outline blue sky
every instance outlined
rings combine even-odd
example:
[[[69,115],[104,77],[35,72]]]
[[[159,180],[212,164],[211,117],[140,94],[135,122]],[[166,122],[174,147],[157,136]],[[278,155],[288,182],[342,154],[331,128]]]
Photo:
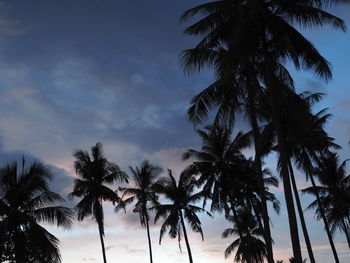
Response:
[[[51,165],[56,175],[53,188],[65,195],[70,191],[74,175],[72,153],[74,149],[88,149],[98,141],[103,142],[107,157],[128,171],[128,165],[138,165],[145,159],[178,172],[187,165],[181,161],[181,153],[189,147],[199,147],[199,141],[185,115],[190,98],[212,81],[212,73],[208,71],[189,77],[180,71],[179,55],[182,50],[192,47],[197,40],[181,34],[184,26],[179,24],[179,16],[185,10],[202,2],[198,0],[186,1],[104,0],[49,1],[45,0],[27,1],[0,1],[0,156],[3,163],[18,158],[24,154],[31,159],[40,159]],[[342,159],[349,158],[350,122],[350,96],[349,85],[350,61],[350,34],[326,28],[319,30],[308,30],[304,32],[332,64],[334,77],[328,84],[309,74],[297,72],[291,68],[299,91],[310,90],[319,91],[329,94],[317,108],[329,107],[333,117],[327,129],[344,148],[341,152]],[[106,204],[106,242],[108,257],[111,261],[119,260],[148,262],[145,231],[139,227],[137,215],[113,215],[112,208]],[[63,263],[101,262],[101,254],[96,225],[91,220],[81,223],[76,223],[71,231],[62,231],[49,227],[61,239]],[[206,242],[201,242],[199,235],[190,234],[196,261],[218,263],[225,262],[223,252],[228,241],[219,238],[227,224],[221,215],[213,219],[202,216]],[[177,242],[166,237],[160,247],[157,243],[159,228],[154,226],[152,232],[156,262],[187,262],[187,254],[178,252]],[[273,216],[273,232],[277,258],[286,259],[291,255],[285,208],[279,216]],[[333,262],[321,224],[316,222],[311,211],[306,213],[312,241],[315,246],[317,262],[324,263]],[[342,234],[337,234],[336,241],[343,262],[350,262],[350,254]],[[331,11],[350,22],[350,5],[342,5]],[[301,174],[298,178],[299,188],[307,185]],[[280,189],[273,189],[282,202],[284,198]],[[274,168],[273,158],[269,158],[266,163],[270,168]],[[302,195],[304,206],[312,199]],[[239,130],[247,127],[242,120]]]

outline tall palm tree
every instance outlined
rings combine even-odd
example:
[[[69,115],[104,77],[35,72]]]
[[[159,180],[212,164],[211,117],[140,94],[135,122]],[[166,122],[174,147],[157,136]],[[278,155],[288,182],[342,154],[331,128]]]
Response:
[[[303,105],[296,107],[290,109],[289,119],[291,123],[285,127],[290,127],[290,131],[287,131],[288,137],[288,142],[290,154],[297,168],[303,171],[306,176],[306,180],[310,178],[313,185],[315,184],[313,176],[313,163],[318,160],[318,155],[332,148],[337,150],[341,147],[334,143],[334,138],[331,138],[324,129],[324,127],[331,115],[326,113],[326,108],[315,114],[311,114],[311,106],[322,98],[322,94],[311,94],[307,92],[299,95],[300,101]],[[322,215],[326,231],[335,261],[339,262],[338,256],[336,250],[327,219]],[[295,180],[292,166],[290,165],[290,172],[295,195],[301,215],[302,215],[300,203],[295,184]],[[302,109],[304,106],[305,110],[299,110],[299,114],[295,114],[295,108]],[[300,216],[303,227],[306,229],[303,216]],[[317,197],[319,208],[323,211],[322,206]],[[306,241],[308,238],[306,235],[305,237]],[[310,254],[310,260],[313,260]],[[304,228],[304,233],[307,231]],[[309,247],[308,251],[312,250]]]
[[[61,262],[61,258],[58,245],[59,241],[56,237],[45,229],[40,223],[56,224],[58,227],[69,228],[72,223],[72,212],[68,207],[54,204],[58,202],[64,202],[64,199],[58,194],[50,190],[49,183],[53,175],[48,167],[39,162],[33,162],[26,168],[24,157],[21,169],[17,163],[8,164],[0,168],[0,249],[1,255],[13,262],[21,263],[30,262],[47,262],[54,263]]]
[[[150,262],[153,263],[152,254],[152,250],[150,234],[149,229],[149,215],[147,205],[149,201],[154,205],[158,203],[158,198],[157,194],[153,191],[153,186],[157,178],[162,170],[160,167],[152,165],[147,159],[142,163],[141,168],[136,167],[134,168],[130,167],[132,174],[131,176],[132,178],[133,187],[118,187],[122,194],[123,201],[116,206],[115,211],[118,212],[121,208],[125,209],[125,206],[136,201],[135,207],[133,211],[134,213],[138,213],[140,217],[140,222],[143,227],[146,227],[149,247],[150,258]]]
[[[116,164],[109,162],[103,154],[101,142],[91,148],[91,158],[87,151],[79,150],[75,151],[73,154],[76,160],[74,162],[74,167],[77,174],[80,178],[74,180],[74,186],[73,190],[70,194],[71,197],[76,197],[81,198],[75,208],[78,213],[78,220],[82,222],[86,217],[91,215],[97,222],[101,244],[104,263],[107,262],[104,243],[104,218],[102,202],[105,201],[110,201],[114,203],[118,203],[122,200],[114,191],[104,184],[111,184],[117,182],[128,182],[128,177]]]
[[[263,235],[263,229],[260,228],[257,221],[248,209],[242,209],[237,211],[237,217],[229,217],[228,219],[234,224],[234,228],[229,228],[224,231],[222,235],[223,239],[233,235],[239,235],[239,237],[235,240],[226,248],[225,253],[225,258],[229,257],[233,251],[237,248],[237,251],[235,257],[235,262],[248,263],[263,263],[265,258],[267,257],[267,249],[265,243],[260,239]]]
[[[310,173],[313,161],[317,159],[317,154],[331,148],[339,149],[339,146],[334,143],[334,139],[330,137],[324,129],[324,127],[331,115],[326,113],[326,108],[315,114],[312,113],[312,107],[314,103],[320,101],[324,94],[317,93],[304,92],[300,94],[295,94],[295,92],[289,89],[284,89],[284,109],[280,114],[280,118],[283,125],[286,138],[286,144],[288,148],[287,156],[290,176],[292,187],[294,194],[307,249],[311,262],[315,262],[311,244],[306,225],[298,192],[296,185],[292,163],[293,160],[296,167],[305,173],[306,179],[310,179]],[[274,138],[268,139],[268,135],[263,136],[265,141],[272,141],[277,142],[276,135],[276,130],[273,129],[273,124],[271,121],[270,124],[265,126],[268,133],[274,133]],[[327,222],[325,222],[328,237],[336,263],[339,261],[332,238],[328,230]],[[267,146],[274,150],[278,150],[278,146],[267,142]]]
[[[207,115],[209,110],[214,106],[218,106],[217,114],[214,121],[214,125],[222,125],[228,122],[228,127],[234,123],[236,113],[243,113],[249,121],[252,127],[255,152],[254,165],[255,163],[255,169],[259,176],[256,178],[259,186],[258,191],[261,200],[262,210],[262,216],[264,223],[264,239],[267,245],[269,262],[273,262],[273,257],[271,237],[270,225],[267,207],[267,201],[264,195],[265,191],[262,165],[263,153],[261,136],[259,128],[259,120],[263,120],[262,116],[259,112],[260,103],[262,93],[260,90],[260,85],[254,76],[252,78],[252,71],[243,67],[234,73],[233,80],[229,81],[222,79],[218,80],[193,98],[188,113],[189,120],[194,123],[201,123]],[[227,54],[224,54],[222,60],[226,61]],[[289,83],[294,83],[290,78]],[[221,51],[223,53],[229,52]]]
[[[169,234],[172,239],[178,237],[179,243],[179,247],[182,234],[184,236],[190,263],[193,263],[193,260],[190,245],[187,234],[185,220],[188,222],[192,230],[193,231],[201,234],[203,241],[204,237],[200,220],[195,213],[204,212],[211,216],[211,214],[202,208],[195,205],[194,204],[202,198],[202,192],[194,193],[195,188],[195,184],[192,176],[191,176],[185,171],[181,173],[179,178],[177,181],[172,174],[171,170],[168,170],[168,176],[159,180],[154,186],[155,191],[161,195],[171,203],[159,204],[151,208],[151,209],[156,211],[155,222],[156,222],[162,217],[164,221],[161,227],[159,242],[160,244],[163,236],[164,236],[165,232],[169,230]]]
[[[309,41],[302,36],[293,26],[299,24],[308,27],[322,26],[327,23],[335,27],[346,29],[342,20],[324,11],[325,4],[334,3],[338,1],[262,1],[258,0],[238,1],[220,0],[222,1],[209,2],[193,8],[184,13],[181,19],[185,20],[198,14],[206,16],[185,30],[186,34],[199,35],[203,38],[195,48],[184,52],[183,62],[186,66],[200,70],[205,64],[214,65],[217,73],[230,79],[232,72],[232,68],[237,69],[243,63],[256,70],[257,78],[267,87],[272,113],[272,118],[277,136],[281,163],[280,168],[283,181],[294,257],[298,261],[302,261],[298,231],[292,195],[288,165],[288,157],[286,140],[279,114],[283,108],[281,101],[281,95],[278,88],[286,72],[280,73],[280,63],[290,58],[297,68],[302,67],[307,70],[313,70],[318,75],[327,79],[331,77],[331,73],[328,63],[318,52]],[[227,47],[232,51],[227,60],[229,66],[225,68],[216,63],[221,60],[221,51]],[[269,262],[274,262],[270,252]]]
[[[302,191],[315,195],[317,194],[319,198],[310,204],[309,208],[313,208],[316,207],[317,218],[322,219],[322,213],[324,213],[327,221],[330,225],[333,234],[337,228],[344,233],[347,239],[349,247],[350,249],[350,230],[349,226],[350,210],[350,196],[349,192],[350,186],[350,176],[346,174],[345,168],[346,164],[346,160],[340,164],[339,157],[336,153],[327,152],[320,156],[316,166],[314,172],[322,186],[316,186],[308,187]],[[318,202],[322,203],[322,207],[318,206]]]
[[[310,174],[314,160],[318,159],[316,155],[330,148],[338,149],[340,147],[334,143],[334,139],[328,136],[323,127],[330,117],[330,114],[326,114],[326,110],[322,110],[316,114],[311,113],[311,106],[322,98],[322,94],[317,93],[313,94],[309,92],[305,92],[298,95],[290,91],[285,94],[286,100],[286,105],[285,110],[281,115],[287,138],[287,143],[289,152],[288,155],[294,162],[297,168],[301,170],[305,173],[307,180],[310,176],[312,182],[313,179]],[[289,160],[289,169],[291,181],[296,202],[308,252],[311,262],[315,262],[309,237],[298,192],[295,181],[294,173],[291,160]],[[275,131],[271,128],[273,124],[266,125],[262,133],[268,147],[270,149],[276,150],[278,147],[269,141],[276,141],[275,137]],[[328,230],[327,222],[325,222],[326,230],[335,260],[338,261],[337,255],[332,238]]]

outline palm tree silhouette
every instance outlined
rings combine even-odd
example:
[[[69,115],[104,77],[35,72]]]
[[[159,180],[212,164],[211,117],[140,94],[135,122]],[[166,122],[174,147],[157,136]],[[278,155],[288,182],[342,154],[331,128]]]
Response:
[[[250,144],[250,137],[239,132],[232,140],[231,129],[218,126],[207,126],[205,130],[196,130],[202,139],[203,144],[200,151],[192,149],[183,154],[184,159],[194,158],[193,164],[188,167],[187,170],[200,175],[196,183],[200,185],[204,184],[203,190],[204,198],[204,206],[206,198],[210,197],[211,201],[211,211],[220,210],[224,209],[226,217],[230,217],[231,211],[236,218],[236,210],[242,207],[248,207],[253,210],[257,218],[260,227],[263,229],[263,225],[261,219],[263,212],[263,202],[261,196],[259,183],[256,179],[258,175],[254,162],[245,158],[241,151]],[[279,203],[273,194],[268,191],[268,185],[278,186],[278,180],[270,175],[269,170],[265,169],[262,171],[264,188],[263,191],[264,200],[272,201],[273,206],[278,213],[279,209]]]
[[[337,154],[332,152],[326,152],[320,156],[316,166],[314,172],[322,186],[314,186],[304,189],[303,191],[314,195],[318,195],[318,201],[316,200],[311,203],[308,208],[316,208],[317,218],[321,220],[323,212],[326,220],[330,227],[332,234],[338,229],[345,234],[350,249],[350,240],[349,223],[350,207],[349,203],[350,199],[350,176],[346,174],[345,168],[347,160],[341,163]],[[323,205],[319,206],[318,202]]]
[[[302,261],[298,231],[292,195],[288,165],[288,152],[285,135],[279,114],[283,109],[282,96],[279,90],[280,84],[286,84],[286,76],[289,80],[289,74],[280,63],[289,58],[297,68],[302,67],[307,70],[312,70],[319,76],[327,79],[331,77],[331,73],[328,63],[318,52],[311,43],[300,34],[292,25],[299,24],[308,27],[322,26],[326,24],[345,30],[345,26],[342,20],[322,10],[327,5],[338,1],[262,1],[258,0],[240,1],[233,1],[223,0],[203,4],[189,10],[183,14],[182,20],[186,20],[199,14],[204,15],[200,20],[186,29],[185,33],[193,35],[202,36],[202,39],[194,49],[186,50],[183,54],[183,64],[189,69],[201,70],[206,64],[215,67],[216,74],[227,79],[232,78],[232,73],[242,67],[242,63],[256,75],[256,79],[265,86],[268,91],[272,114],[272,120],[276,131],[279,147],[281,175],[283,179],[284,189],[294,256],[297,261]],[[226,60],[226,65],[222,65],[222,53],[225,49],[231,51]],[[272,251],[269,251],[269,262],[273,262]]]
[[[101,142],[97,144],[91,148],[91,158],[88,152],[81,150],[75,151],[73,155],[75,157],[74,166],[76,173],[80,178],[74,180],[74,186],[73,190],[70,194],[71,197],[77,197],[81,198],[75,208],[78,213],[78,220],[81,221],[86,217],[91,215],[97,221],[102,250],[104,263],[107,263],[104,242],[104,218],[102,201],[110,201],[114,203],[119,203],[121,200],[119,196],[112,190],[104,184],[111,184],[117,182],[128,182],[128,176],[115,164],[107,160],[103,154]]]
[[[137,200],[133,213],[139,213],[140,218],[140,222],[143,227],[146,227],[149,247],[150,258],[150,262],[153,263],[152,255],[152,251],[151,240],[149,230],[149,216],[148,212],[147,203],[150,202],[155,206],[158,202],[158,197],[154,191],[153,186],[158,176],[162,170],[161,168],[153,165],[147,160],[142,163],[141,168],[136,167],[134,168],[130,167],[132,180],[134,187],[119,187],[119,189],[122,193],[122,197],[124,200],[117,205],[114,211],[118,212],[121,208],[125,209],[125,206]],[[127,197],[125,200],[123,197]]]
[[[304,171],[308,179],[308,168],[314,158],[316,152],[320,152],[331,147],[335,148],[340,147],[333,143],[334,139],[328,136],[323,127],[330,116],[323,110],[316,114],[312,114],[311,107],[313,103],[321,100],[322,94],[305,92],[298,95],[286,89],[285,98],[286,96],[285,110],[281,115],[281,119],[285,128],[285,132],[287,139],[289,162],[289,169],[292,186],[301,223],[306,245],[311,262],[315,262],[311,244],[307,229],[299,196],[295,180],[293,168],[291,159],[293,159],[296,167]],[[272,122],[265,126],[262,135],[266,143],[264,152],[278,149],[278,145],[274,145],[276,134]],[[333,242],[330,238],[330,243],[333,251]],[[313,153],[311,157],[309,153]]]
[[[218,126],[208,126],[203,130],[197,130],[198,135],[202,138],[202,145],[201,150],[190,149],[182,155],[185,160],[192,158],[195,160],[187,169],[188,172],[200,175],[196,183],[200,185],[204,184],[203,188],[204,202],[209,196],[211,200],[211,211],[225,209],[226,203],[230,196],[233,197],[232,193],[240,193],[240,198],[247,199],[251,198],[250,202],[256,202],[260,197],[254,194],[259,192],[258,185],[256,181],[257,174],[252,161],[245,158],[241,151],[250,145],[250,136],[239,132],[233,139],[231,129]],[[270,201],[274,201],[273,194],[266,192],[266,188],[269,184],[278,185],[278,180],[272,177],[265,177],[264,186],[265,199],[269,196]],[[262,174],[269,175],[269,171],[265,169]]]
[[[68,207],[53,205],[57,202],[64,202],[64,199],[58,194],[51,191],[48,184],[53,175],[48,167],[39,162],[33,162],[27,168],[23,157],[22,170],[17,163],[8,164],[0,169],[0,232],[0,252],[13,262],[22,263],[34,261],[57,263],[55,262],[61,262],[61,258],[58,245],[59,241],[56,237],[39,224],[42,223],[56,224],[58,227],[69,228],[72,223],[72,212]]]
[[[231,129],[217,126],[206,126],[204,130],[197,130],[197,134],[202,138],[202,149],[198,151],[194,149],[190,149],[183,154],[183,159],[186,160],[190,158],[194,158],[194,163],[187,168],[188,171],[193,174],[201,174],[196,183],[199,186],[203,185],[204,205],[206,204],[206,200],[210,197],[211,201],[211,211],[213,211],[225,209],[228,198],[231,192],[236,192],[230,187],[232,186],[231,181],[235,180],[236,189],[242,188],[241,178],[245,177],[245,158],[241,152],[241,150],[247,147],[250,142],[249,138],[244,136],[240,132],[232,139]]]
[[[239,238],[235,240],[226,248],[225,253],[226,258],[230,256],[233,251],[237,248],[237,251],[235,257],[235,262],[250,263],[263,263],[265,258],[267,257],[267,249],[265,243],[259,238],[263,236],[263,231],[258,225],[256,218],[252,215],[248,209],[241,209],[237,211],[237,217],[229,217],[228,220],[234,224],[234,228],[229,228],[224,231],[222,235],[223,238],[227,238],[230,236],[239,234]]]
[[[169,229],[169,234],[172,239],[178,237],[180,251],[181,249],[180,243],[182,232],[184,236],[190,263],[193,263],[192,255],[185,225],[185,220],[188,222],[193,232],[201,233],[202,241],[204,238],[200,220],[195,213],[204,212],[211,216],[211,214],[202,208],[201,208],[193,204],[202,199],[202,192],[194,193],[195,185],[193,177],[185,171],[181,173],[178,181],[173,177],[171,170],[168,170],[167,177],[159,179],[154,185],[154,189],[158,194],[162,195],[165,199],[170,201],[170,203],[154,205],[151,209],[156,211],[155,219],[155,223],[162,217],[165,219],[161,227],[159,241],[161,243],[162,238],[167,230]]]
[[[255,169],[258,174],[257,181],[259,186],[258,191],[261,200],[262,216],[264,223],[264,239],[267,245],[269,258],[271,263],[273,259],[270,225],[267,206],[267,201],[264,194],[265,191],[262,165],[263,149],[258,120],[263,120],[262,116],[259,112],[259,108],[261,103],[261,96],[260,85],[257,79],[253,76],[249,69],[245,69],[244,67],[233,73],[233,80],[228,81],[224,79],[220,79],[201,92],[192,99],[190,108],[188,110],[188,119],[195,124],[200,123],[207,117],[209,110],[214,107],[218,106],[217,114],[214,120],[214,125],[224,126],[228,124],[229,127],[233,125],[235,119],[235,115],[239,113],[243,113],[249,121],[251,125],[254,142],[255,155],[254,162]],[[222,61],[226,61],[229,51],[221,50],[222,56],[219,60],[218,64],[222,64]]]
[[[298,95],[290,93],[288,101],[289,101],[289,108],[285,117],[283,117],[287,122],[283,125],[286,127],[287,141],[290,156],[294,161],[296,167],[304,172],[306,176],[306,180],[310,178],[313,185],[314,185],[313,172],[313,163],[318,160],[318,155],[326,150],[331,148],[338,149],[341,147],[334,143],[334,138],[331,138],[324,129],[324,127],[331,115],[326,113],[326,109],[322,110],[315,114],[312,113],[311,106],[322,98],[323,94],[317,93],[304,92],[304,93]],[[311,262],[315,262],[312,251],[303,214],[295,181],[293,168],[290,160],[289,162],[289,168],[294,194],[296,199],[303,231]],[[339,262],[338,256],[336,250],[326,217],[322,216],[329,241],[335,261]]]
[[[307,179],[310,178],[312,182],[314,182],[313,175],[308,172],[312,166],[312,160],[316,160],[317,158],[316,154],[328,149],[333,148],[337,149],[341,147],[334,143],[334,139],[328,136],[323,127],[331,116],[324,110],[322,110],[316,114],[312,114],[310,109],[306,109],[306,111],[302,111],[298,118],[303,121],[295,125],[291,124],[292,127],[303,127],[301,128],[297,128],[290,132],[289,130],[288,143],[292,158],[293,158],[297,168],[301,169],[305,174]],[[289,167],[293,189],[297,204],[304,234],[311,262],[315,262],[312,252],[311,244],[309,239],[305,222],[297,189],[292,165],[290,160]],[[332,237],[330,233],[327,220],[324,217],[324,222],[328,238],[335,261],[339,261],[338,257]],[[312,94],[305,97],[303,93],[302,98],[306,103],[310,105],[310,100],[314,101],[315,97],[320,96],[317,94]]]

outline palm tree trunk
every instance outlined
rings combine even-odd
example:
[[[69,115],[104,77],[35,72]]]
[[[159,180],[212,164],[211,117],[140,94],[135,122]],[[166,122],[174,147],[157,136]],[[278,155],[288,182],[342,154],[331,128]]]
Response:
[[[104,263],[107,263],[105,249],[104,240],[103,236],[102,229],[99,224],[99,233],[101,244],[103,256]]]
[[[258,222],[259,226],[259,228],[263,230],[264,228],[261,218],[260,214],[261,214],[258,210],[256,206],[253,204],[252,203],[252,201],[250,201],[251,204],[250,204],[253,210]]]
[[[348,223],[348,226],[350,225],[350,218],[348,214],[346,217],[347,220],[344,221]],[[347,227],[348,231],[350,229],[348,228],[350,227]],[[346,232],[349,234],[349,232],[350,231]],[[349,247],[350,249],[350,245],[349,243]]]
[[[18,233],[21,230],[15,229],[14,233],[15,237],[14,236],[15,244],[14,248],[15,256],[15,262],[18,263],[25,263],[25,247],[23,244],[24,240],[22,240]]]
[[[294,174],[292,166],[290,160],[289,161],[289,168],[292,185],[296,202],[300,220],[304,237],[308,253],[310,260],[311,263],[315,263],[315,260],[312,248],[311,242],[309,237],[307,228],[301,204],[300,199],[297,188]]]
[[[346,236],[347,241],[348,245],[349,249],[350,247],[350,238],[349,234],[348,229],[344,220],[343,218],[342,220],[343,230]]]
[[[229,197],[229,202],[231,206],[231,211],[232,209],[233,216],[236,222],[239,222],[237,212],[235,208],[234,202],[232,197]],[[237,228],[239,236],[241,239],[242,240],[243,235],[241,229],[242,228],[238,225],[237,224]]]
[[[277,91],[278,85],[272,77],[271,71],[274,70],[274,58],[271,58],[267,39],[267,32],[264,32],[263,48],[264,56],[264,72],[265,84],[268,90],[269,96],[269,101],[272,111],[272,119],[276,132],[278,144],[278,149],[280,156],[280,162],[281,166],[280,173],[282,177],[283,181],[284,193],[287,209],[289,223],[290,233],[292,244],[293,254],[294,260],[298,263],[302,263],[302,257],[299,238],[297,222],[294,205],[292,192],[290,182],[290,178],[288,168],[288,154],[285,134],[281,124],[280,115],[280,104],[281,102],[277,96]]]
[[[267,255],[268,263],[274,263],[272,244],[271,232],[269,218],[265,193],[265,187],[263,177],[261,159],[260,139],[260,134],[257,121],[255,109],[253,103],[253,95],[248,87],[248,98],[249,102],[248,105],[250,116],[250,120],[253,131],[254,142],[255,150],[255,158],[254,160],[256,169],[258,173],[259,194],[261,199],[262,209],[262,215],[264,228],[263,229],[265,243],[267,247]]]
[[[231,207],[233,214],[233,216],[236,222],[239,222],[237,213],[232,201],[231,202]],[[237,228],[240,239],[242,240],[243,235],[241,229],[242,228],[238,225],[237,224]]]
[[[184,219],[183,216],[181,209],[179,212],[180,214],[181,222],[182,226],[185,239],[186,246],[187,248],[189,258],[189,262],[192,263],[193,263],[192,255],[188,239],[186,230],[185,225]]]
[[[288,166],[288,154],[287,145],[285,139],[285,135],[281,123],[279,115],[279,110],[276,106],[281,102],[277,100],[275,88],[272,84],[269,77],[270,73],[268,68],[266,68],[267,73],[266,76],[268,89],[269,87],[270,104],[272,111],[272,120],[276,131],[278,143],[278,149],[280,156],[280,172],[282,177],[283,183],[285,200],[287,208],[289,224],[291,238],[293,251],[293,256],[296,262],[302,262],[302,257],[296,216],[293,198],[290,181],[290,178]]]
[[[323,206],[321,202],[318,194],[316,190],[315,193],[321,216],[324,222],[325,226],[325,228],[329,241],[333,254],[334,258],[336,263],[339,263],[339,259],[337,253],[333,240],[332,235],[330,231],[329,225],[328,223],[325,215]],[[316,188],[316,185],[314,179],[312,175],[310,175],[310,177],[312,184],[313,187]]]
[[[149,248],[150,258],[150,262],[153,263],[152,253],[151,238],[150,239],[149,225],[148,218],[145,218],[146,224],[147,233],[148,241]]]

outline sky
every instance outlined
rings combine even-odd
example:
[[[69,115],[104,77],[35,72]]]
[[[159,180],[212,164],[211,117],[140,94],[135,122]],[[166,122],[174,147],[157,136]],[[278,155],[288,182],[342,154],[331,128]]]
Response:
[[[72,152],[76,149],[88,150],[97,142],[102,142],[107,157],[129,173],[129,166],[140,165],[143,160],[148,159],[153,163],[173,170],[176,175],[187,165],[181,159],[181,154],[188,148],[199,148],[200,141],[185,115],[190,99],[214,80],[210,70],[189,77],[180,70],[179,56],[182,50],[193,47],[197,39],[181,34],[185,26],[179,23],[180,14],[187,9],[203,2],[198,0],[161,1],[93,0],[39,0],[31,1],[9,0],[0,2],[0,159],[2,164],[20,159],[23,154],[30,160],[40,160],[50,165],[54,176],[51,188],[65,196],[70,192],[75,177]],[[327,83],[307,73],[298,72],[290,68],[296,82],[298,91],[310,90],[323,92],[328,95],[314,110],[328,107],[333,117],[327,128],[329,132],[343,148],[340,153],[342,159],[350,158],[350,97],[349,84],[350,62],[350,32],[345,33],[327,28],[302,31],[331,63],[333,70],[333,79]],[[147,238],[145,230],[139,224],[138,217],[131,212],[114,214],[112,205],[105,204],[105,217],[107,258],[111,262],[148,262]],[[61,241],[60,247],[64,263],[103,262],[96,223],[89,218],[82,222],[76,222],[71,230],[61,230],[47,226]],[[229,225],[220,214],[212,218],[202,215],[205,239],[203,243],[197,233],[189,235],[195,261],[217,263],[232,262],[234,258],[224,259],[224,251],[230,240],[221,240],[221,233]],[[282,188],[272,189],[282,203],[282,210],[279,217],[271,212],[276,259],[287,259],[292,255],[288,232],[287,216],[283,201]],[[177,241],[165,236],[160,247],[158,244],[159,225],[151,226],[155,262],[188,262],[184,243],[182,254],[178,248]],[[317,262],[322,263],[332,262],[332,257],[322,225],[314,217],[312,210],[305,213]],[[350,254],[342,233],[337,233],[335,240],[342,263],[350,262]],[[342,5],[330,10],[350,23],[350,5]],[[300,173],[297,180],[300,189],[308,184]],[[304,209],[313,198],[302,195]],[[266,165],[274,169],[273,157],[266,159]],[[239,129],[246,129],[247,125],[241,119]],[[307,257],[304,243],[303,256]]]

